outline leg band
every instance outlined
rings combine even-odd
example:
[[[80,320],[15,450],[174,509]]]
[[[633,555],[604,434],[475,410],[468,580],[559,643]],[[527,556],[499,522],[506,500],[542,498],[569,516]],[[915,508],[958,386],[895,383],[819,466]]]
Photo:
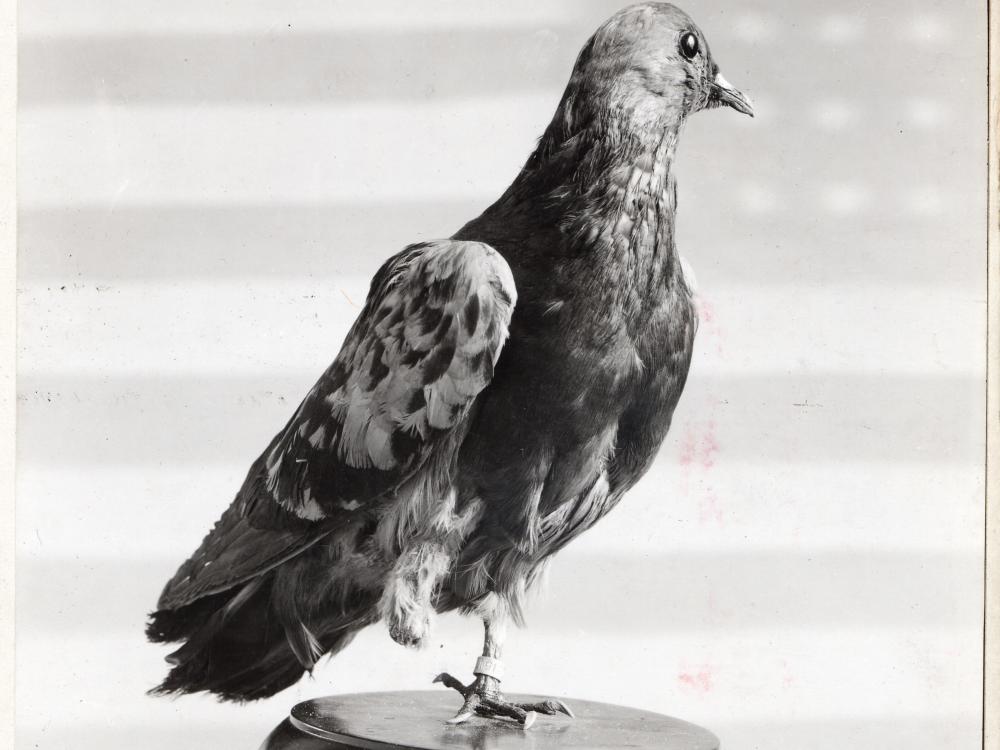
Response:
[[[480,656],[477,660],[473,673],[477,675],[481,675],[491,677],[501,682],[503,675],[503,665],[501,660],[485,656]]]

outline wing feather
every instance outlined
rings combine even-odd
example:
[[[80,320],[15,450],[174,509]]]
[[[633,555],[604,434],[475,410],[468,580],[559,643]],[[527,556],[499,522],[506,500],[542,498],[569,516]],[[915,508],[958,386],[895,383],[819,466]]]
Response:
[[[343,504],[356,501],[359,508],[411,477],[446,436],[466,416],[476,397],[491,382],[492,368],[506,338],[516,296],[513,278],[505,260],[489,246],[475,242],[445,240],[411,246],[387,262],[376,276],[366,304],[335,361],[316,384],[264,456],[263,467],[272,501],[301,516],[310,497],[329,515],[342,512]]]
[[[466,415],[478,394],[491,382],[493,366],[505,340],[517,295],[510,269],[498,253],[483,243],[445,240],[410,246],[386,262],[375,276],[365,305],[338,354],[285,426],[251,468],[236,499],[190,559],[182,565],[161,596],[159,608],[175,608],[250,580],[302,551],[342,525],[359,521],[376,500],[412,477]]]

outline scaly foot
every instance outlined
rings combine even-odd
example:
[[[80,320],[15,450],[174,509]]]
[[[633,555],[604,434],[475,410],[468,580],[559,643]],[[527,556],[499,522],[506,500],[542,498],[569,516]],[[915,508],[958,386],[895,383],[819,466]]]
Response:
[[[562,700],[551,699],[530,703],[518,703],[507,701],[499,689],[499,679],[479,673],[473,683],[467,686],[448,673],[443,673],[434,678],[434,683],[440,682],[457,691],[463,696],[464,702],[462,707],[453,719],[447,720],[447,724],[462,724],[476,714],[493,719],[503,717],[514,719],[526,730],[533,724],[539,713],[550,715],[562,713],[572,718],[574,714]]]

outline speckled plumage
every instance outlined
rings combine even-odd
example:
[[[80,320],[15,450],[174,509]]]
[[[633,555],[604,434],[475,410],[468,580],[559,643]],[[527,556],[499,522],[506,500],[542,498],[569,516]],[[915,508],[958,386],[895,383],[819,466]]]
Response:
[[[673,239],[677,189],[670,169],[681,125],[689,113],[721,103],[750,107],[742,96],[721,84],[703,38],[685,14],[668,4],[646,3],[623,10],[599,29],[583,49],[555,116],[519,175],[499,200],[448,240],[411,246],[387,261],[374,278],[368,300],[337,358],[254,465],[232,506],[164,590],[147,632],[154,641],[185,641],[160,692],[208,690],[230,699],[262,698],[294,682],[323,654],[338,651],[363,626],[382,619],[398,642],[418,645],[427,635],[432,612],[458,608],[492,619],[521,618],[521,597],[548,558],[610,511],[647,470],[667,432],[688,372],[698,317]],[[677,50],[677,36],[697,32],[704,55],[689,62]]]

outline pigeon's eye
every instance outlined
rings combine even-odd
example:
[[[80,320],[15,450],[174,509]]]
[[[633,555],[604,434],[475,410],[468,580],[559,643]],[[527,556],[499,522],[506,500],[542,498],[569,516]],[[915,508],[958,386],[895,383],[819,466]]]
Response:
[[[691,32],[687,32],[681,36],[679,47],[681,53],[686,60],[691,60],[699,53],[699,44],[697,36]]]

